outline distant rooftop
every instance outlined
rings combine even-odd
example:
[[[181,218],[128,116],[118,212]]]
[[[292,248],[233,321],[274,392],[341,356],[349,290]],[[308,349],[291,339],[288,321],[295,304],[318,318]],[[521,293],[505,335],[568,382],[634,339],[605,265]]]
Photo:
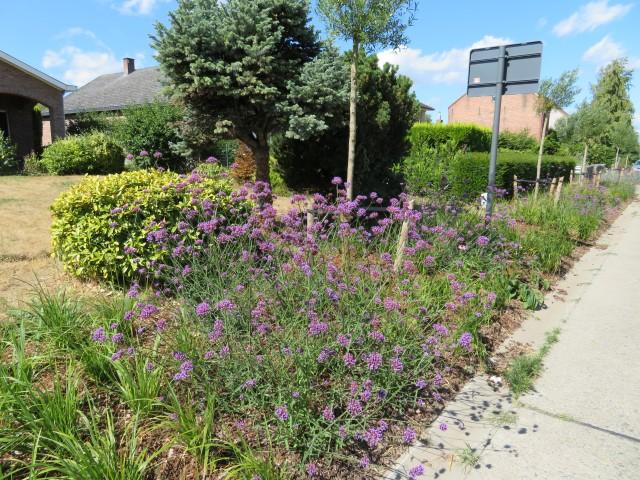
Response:
[[[65,115],[86,112],[115,111],[129,107],[153,102],[162,96],[162,82],[163,74],[158,66],[136,69],[134,59],[127,58],[123,60],[123,72],[101,75],[64,98],[64,109]],[[43,112],[44,116],[49,112]]]

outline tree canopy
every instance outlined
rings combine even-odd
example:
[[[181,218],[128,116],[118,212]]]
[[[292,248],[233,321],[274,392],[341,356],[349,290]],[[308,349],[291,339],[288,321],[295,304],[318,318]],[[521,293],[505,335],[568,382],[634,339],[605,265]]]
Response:
[[[613,121],[619,121],[623,120],[631,122],[634,110],[630,97],[629,92],[631,85],[633,70],[629,68],[627,58],[614,60],[600,71],[597,82],[593,87],[593,102],[599,105],[610,113]]]
[[[401,160],[408,150],[407,134],[419,115],[419,102],[411,89],[413,84],[409,78],[398,74],[398,67],[386,64],[380,69],[376,55],[368,56],[361,52],[358,68],[359,72],[358,81],[359,99],[357,107],[360,120],[357,135],[356,159],[359,174],[355,179],[355,189],[360,192],[369,192],[373,190],[384,193],[399,189],[399,183],[392,171],[392,166]],[[345,98],[342,104],[337,105],[329,121],[329,129],[302,141],[280,135],[274,141],[274,153],[286,181],[291,188],[326,191],[332,188],[331,179],[336,176],[345,177],[346,167],[344,160],[347,153],[349,130],[346,117],[349,106]],[[339,58],[345,68],[339,72],[344,82],[349,77],[346,67],[350,61],[350,54],[344,54]]]
[[[558,79],[546,79],[541,82],[538,95],[537,111],[541,114],[548,115],[552,110],[565,108],[572,104],[576,96],[580,92],[580,88],[576,86],[578,75],[578,69],[563,72]]]
[[[339,92],[343,86],[337,84],[325,86],[324,82],[333,80],[335,76],[326,74],[328,57],[322,55],[323,48],[314,29],[309,22],[309,6],[307,0],[229,0],[225,2],[214,0],[179,0],[177,9],[169,14],[169,26],[157,23],[153,43],[159,61],[169,83],[169,89],[198,119],[198,123],[210,125],[213,133],[235,137],[249,146],[256,160],[256,179],[269,182],[269,136],[277,132],[285,132],[298,138],[303,138],[313,132],[325,128],[324,113],[329,110],[330,104],[340,100],[336,95],[327,95],[327,91]]]

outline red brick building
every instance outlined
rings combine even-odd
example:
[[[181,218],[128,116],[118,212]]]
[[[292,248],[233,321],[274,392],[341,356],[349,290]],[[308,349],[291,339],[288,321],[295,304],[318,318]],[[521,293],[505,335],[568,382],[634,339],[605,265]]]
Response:
[[[52,138],[63,137],[65,133],[64,104],[63,97],[66,92],[75,90],[74,86],[64,84],[0,50],[0,130],[16,145],[18,154],[20,158],[28,154],[40,144],[39,134],[41,129],[40,118],[34,111],[34,107],[38,104],[46,105],[51,113],[50,134]]]
[[[522,94],[520,95],[506,95],[502,97],[501,116],[501,131],[519,132],[526,130],[539,141],[542,131],[542,116],[536,112],[537,94]],[[448,107],[448,123],[470,123],[485,126],[491,128],[493,124],[494,102],[492,97],[469,97],[465,94],[460,97]],[[552,128],[559,119],[569,115],[561,110],[555,110],[551,112],[550,127]]]

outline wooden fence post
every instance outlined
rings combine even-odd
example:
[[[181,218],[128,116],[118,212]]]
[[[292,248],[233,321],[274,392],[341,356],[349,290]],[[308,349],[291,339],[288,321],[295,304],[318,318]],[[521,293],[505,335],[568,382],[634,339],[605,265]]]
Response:
[[[601,178],[601,172],[599,172],[596,174],[595,181],[596,187],[599,187]]]
[[[572,185],[573,181],[574,172],[573,169],[570,171],[569,180],[569,184]]]
[[[400,268],[402,261],[405,246],[407,241],[409,229],[409,220],[405,218],[402,224],[401,230],[398,242],[396,254],[396,258],[394,264],[394,271],[397,272]],[[409,200],[408,209],[412,211],[414,204],[414,199]]]
[[[557,205],[560,199],[563,184],[564,178],[565,177],[561,177],[558,182],[557,188],[555,192],[554,203],[557,207]]]
[[[556,185],[556,180],[558,180],[554,177],[551,182],[549,193],[550,196],[553,197]]]
[[[513,177],[513,198],[514,200],[518,198],[518,188],[517,177],[515,174]]]
[[[311,234],[313,230],[314,220],[314,216],[312,211],[311,210],[307,210],[306,215],[306,229],[308,234]]]

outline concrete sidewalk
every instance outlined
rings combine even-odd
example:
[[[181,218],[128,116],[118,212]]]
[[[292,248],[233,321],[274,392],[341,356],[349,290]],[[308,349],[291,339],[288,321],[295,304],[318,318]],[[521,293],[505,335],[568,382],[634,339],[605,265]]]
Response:
[[[536,391],[513,400],[507,388],[493,389],[485,376],[478,376],[470,382],[415,445],[411,447],[382,478],[389,479],[406,479],[410,468],[422,462],[426,474],[419,478],[516,480],[525,479],[601,479],[640,480],[640,201],[630,205],[598,242],[574,267],[569,274],[554,290],[568,293],[564,297],[552,292],[547,299],[547,307],[527,320],[505,345],[515,341],[541,346],[545,333],[559,327],[561,336],[544,361],[545,370],[534,386]],[[446,422],[450,428],[444,432],[438,429],[440,422]]]

